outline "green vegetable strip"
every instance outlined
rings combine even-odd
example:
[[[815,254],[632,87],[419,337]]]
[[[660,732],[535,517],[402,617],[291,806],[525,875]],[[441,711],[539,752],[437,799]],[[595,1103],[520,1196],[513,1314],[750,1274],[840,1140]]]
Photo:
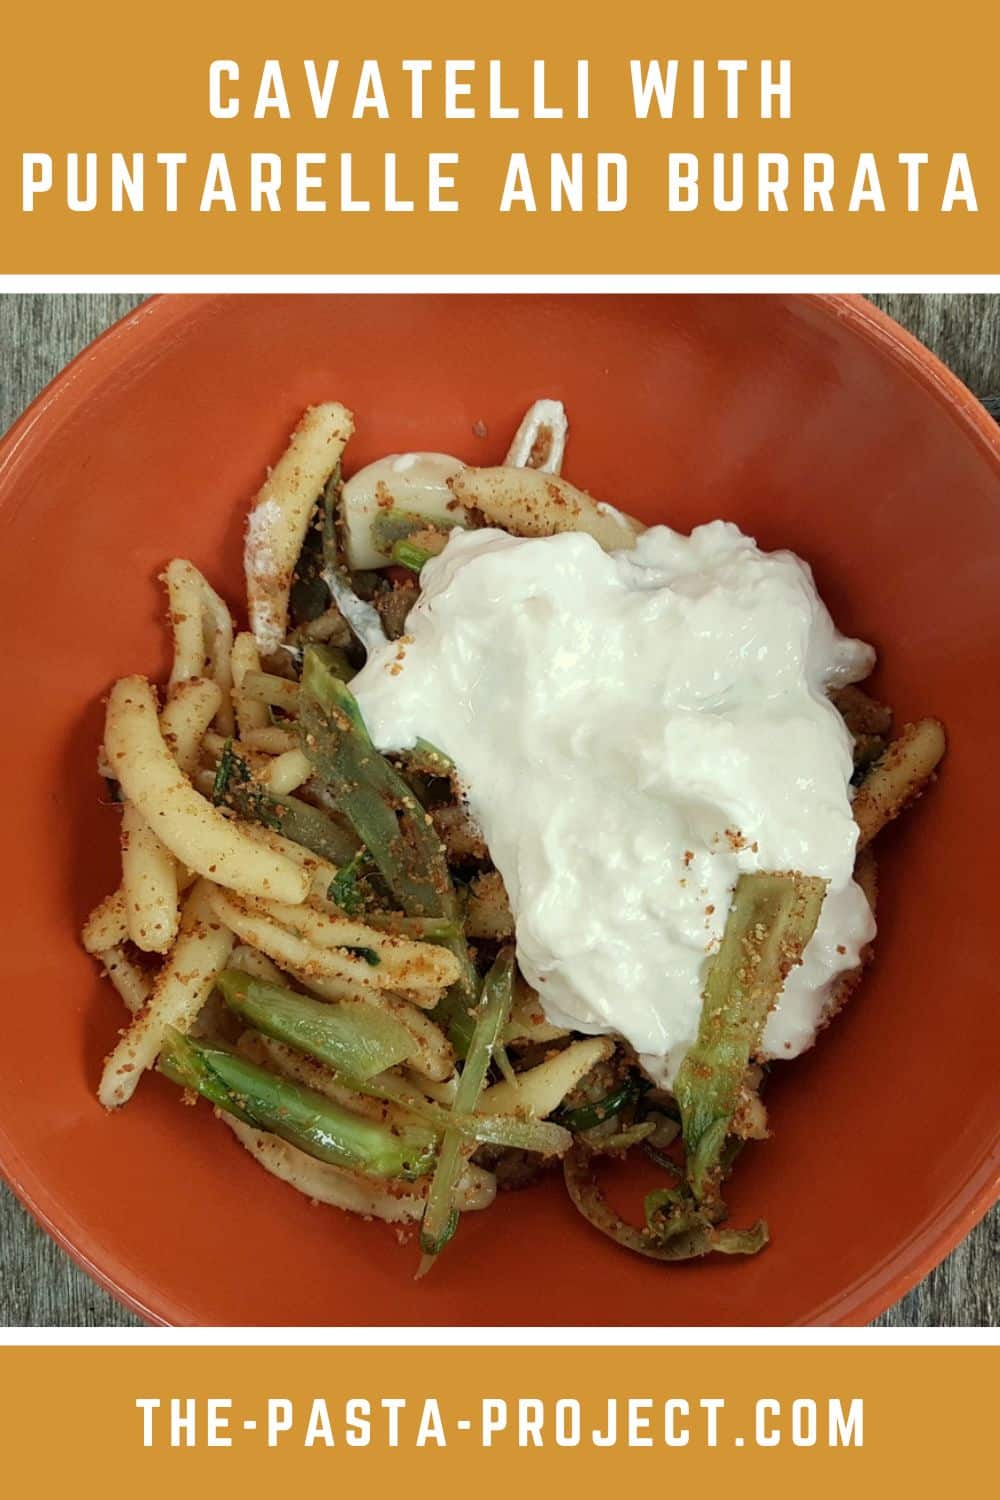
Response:
[[[391,561],[395,564],[405,567],[418,574],[434,554],[427,550],[409,541],[398,541],[393,546],[390,553]]]
[[[407,915],[452,917],[455,913],[455,897],[442,846],[431,821],[404,780],[372,744],[351,690],[334,676],[311,647],[305,651],[299,718],[303,747],[321,781],[327,785],[335,803],[368,850],[386,885]]]
[[[286,837],[338,866],[345,864],[357,854],[357,842],[351,831],[341,826],[319,809],[294,796],[287,795],[279,798],[269,797],[270,813],[274,820],[273,826]]]
[[[622,1156],[634,1146],[644,1144],[654,1132],[656,1127],[650,1120],[635,1123],[609,1134],[604,1134],[598,1139],[591,1137],[585,1137],[586,1143],[591,1151],[601,1154]]]
[[[349,682],[356,674],[356,670],[352,665],[345,651],[337,647],[326,644],[320,644],[312,643],[311,648],[335,677],[344,682]]]
[[[483,1089],[493,1052],[509,1016],[513,995],[514,962],[512,949],[508,947],[500,951],[485,980],[473,1036],[454,1098],[454,1112],[460,1115],[472,1113]],[[447,1130],[442,1140],[422,1222],[420,1240],[425,1259],[418,1274],[424,1274],[429,1267],[429,1259],[438,1255],[453,1234],[457,1224],[457,1214],[454,1208],[454,1189],[462,1164],[462,1137],[455,1128]]]
[[[711,962],[704,991],[698,1038],[684,1059],[673,1090],[681,1112],[686,1158],[686,1178],[698,1203],[718,1201],[722,1169],[722,1155],[749,1060],[758,1048],[767,1015],[776,1002],[789,971],[798,964],[818,920],[827,884],[822,880],[789,873],[760,872],[739,877],[719,950]]]
[[[518,1078],[512,1064],[505,1044],[503,1040],[498,1040],[494,1049],[494,1060],[503,1079],[516,1089],[519,1085]]]
[[[479,996],[479,978],[463,933],[460,929],[455,936],[440,939],[440,944],[455,955],[461,966],[459,978],[445,993],[431,1013],[433,1021],[445,1031],[457,1057],[463,1060],[469,1052],[475,1027],[475,1010]]]
[[[232,750],[232,741],[228,741],[219,760],[213,787],[214,804],[229,807],[241,817],[272,829],[338,866],[348,864],[357,852],[357,840],[349,830],[341,827],[322,811],[294,796],[273,797],[253,776],[248,765]]]
[[[637,1098],[639,1091],[637,1080],[630,1076],[621,1085],[603,1098],[593,1103],[559,1111],[558,1119],[567,1129],[576,1132],[592,1129],[618,1113],[627,1105]]]
[[[456,921],[453,932],[442,935],[435,939],[458,959],[460,966],[458,979],[445,993],[431,1014],[435,1022],[445,1031],[458,1059],[464,1060],[468,1054],[475,1026],[475,1012],[480,1000],[481,983],[465,933],[464,920]],[[464,909],[464,899],[461,903],[461,913]]]
[[[216,768],[212,789],[212,800],[215,805],[226,804],[231,791],[231,785],[236,777],[237,782],[250,778],[249,767],[234,753],[232,736],[226,740]],[[256,814],[252,821],[263,821]],[[262,788],[259,795],[264,796]]]
[[[464,524],[455,518],[428,517],[415,512],[392,508],[387,510],[380,510],[372,520],[371,535],[375,548],[384,553],[391,553],[395,544],[407,540],[415,534],[426,530],[449,531]]]
[[[593,1227],[622,1247],[651,1259],[667,1262],[674,1262],[698,1258],[713,1252],[737,1255],[755,1254],[768,1243],[767,1227],[761,1220],[748,1230],[727,1230],[714,1227],[703,1214],[684,1206],[681,1197],[677,1198],[678,1214],[664,1230],[640,1229],[624,1220],[606,1200],[595,1178],[595,1156],[585,1148],[577,1145],[564,1157],[563,1168],[566,1185],[573,1204]],[[664,1190],[664,1194],[672,1194],[674,1190]],[[660,1204],[651,1204],[654,1211]],[[663,1194],[649,1196],[661,1198]]]
[[[540,1121],[513,1116],[459,1113],[427,1098],[394,1074],[386,1074],[366,1081],[342,1074],[338,1081],[361,1093],[396,1104],[442,1133],[452,1128],[468,1140],[536,1152],[545,1156],[559,1155],[571,1145],[570,1132],[550,1121]]]
[[[327,893],[330,900],[348,915],[355,915],[364,905],[364,893],[361,883],[362,874],[367,852],[361,847],[350,861],[341,867],[331,881]]]
[[[366,913],[365,920],[367,925],[392,935],[412,938],[443,944],[461,936],[461,926],[458,921],[441,918],[406,917],[391,913]]]
[[[236,970],[225,970],[219,977],[216,984],[227,1005],[250,1025],[272,1037],[322,1060],[332,1067],[364,1080],[404,1061],[416,1051],[410,1034],[390,1015],[373,1005],[319,1001]]]
[[[250,1124],[279,1136],[317,1159],[382,1178],[414,1178],[427,1173],[432,1157],[433,1135],[416,1127],[396,1133],[385,1126],[355,1115],[317,1093],[278,1076],[217,1044],[207,1044],[170,1030],[160,1057],[160,1068],[175,1084],[196,1090],[221,1109]]]
[[[209,1064],[208,1056],[215,1049],[177,1031],[173,1027],[167,1029],[165,1040],[158,1059],[158,1069],[173,1082],[183,1088],[195,1091],[214,1105],[248,1124],[255,1124],[254,1119]]]
[[[418,737],[412,749],[405,752],[408,768],[427,775],[445,778],[450,776],[455,769],[454,763],[449,756],[425,739]]]

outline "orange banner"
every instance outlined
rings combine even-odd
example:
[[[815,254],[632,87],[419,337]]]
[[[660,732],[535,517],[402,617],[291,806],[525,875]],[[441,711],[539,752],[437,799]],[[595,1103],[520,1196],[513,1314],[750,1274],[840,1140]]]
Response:
[[[446,1495],[508,1496],[515,1483],[522,1493],[571,1493],[579,1500],[603,1500],[632,1486],[743,1486],[739,1492],[822,1497],[881,1492],[948,1493],[976,1484],[991,1470],[997,1351],[990,1348],[438,1349],[138,1348],[0,1350],[0,1382],[5,1481],[11,1493],[53,1494],[66,1487],[85,1497],[114,1491],[173,1498],[179,1484],[273,1497],[278,1482],[352,1483],[380,1496],[390,1484]]]
[[[612,9],[506,0],[499,9],[447,0],[428,7],[383,0],[352,8],[278,7],[255,0],[182,1],[142,16],[121,0],[95,6],[19,7],[5,21],[5,84],[0,100],[0,272],[25,274],[471,272],[992,273],[1000,229],[1000,159],[994,149],[997,12],[986,5],[959,7],[928,28],[908,4],[846,4],[828,12],[782,0],[767,6],[664,7],[656,0],[624,0]]]

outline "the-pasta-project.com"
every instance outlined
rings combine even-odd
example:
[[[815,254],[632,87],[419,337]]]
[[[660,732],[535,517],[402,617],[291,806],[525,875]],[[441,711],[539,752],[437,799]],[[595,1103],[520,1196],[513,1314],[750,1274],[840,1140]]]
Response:
[[[229,1398],[138,1397],[135,1402],[144,1448],[229,1447],[265,1439],[267,1447],[338,1448],[445,1448],[473,1443],[483,1448],[701,1448],[705,1449],[856,1448],[864,1447],[864,1401],[859,1397],[760,1399],[737,1407],[721,1397],[654,1397],[644,1395],[591,1400],[484,1397],[459,1411],[431,1396],[414,1403],[403,1397],[329,1399],[321,1396],[297,1403],[286,1397],[270,1397],[252,1417]]]

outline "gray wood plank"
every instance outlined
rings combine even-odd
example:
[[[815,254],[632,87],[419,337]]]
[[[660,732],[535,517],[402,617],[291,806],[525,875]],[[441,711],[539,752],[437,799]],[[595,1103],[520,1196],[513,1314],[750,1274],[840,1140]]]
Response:
[[[0,1326],[138,1327],[138,1321],[76,1267],[0,1183]],[[0,295],[0,431],[4,431],[40,389],[79,351],[109,324],[132,309],[142,299],[125,293]],[[884,1327],[996,1326],[1000,1320],[1000,1209],[995,1209],[929,1277],[877,1321]],[[980,395],[1000,393],[1000,297],[984,295],[891,294],[872,299],[922,339]]]
[[[46,1235],[0,1181],[0,1326],[117,1327],[140,1326],[138,1320],[74,1265],[67,1255]],[[5,431],[32,399],[78,351],[143,299],[135,295],[93,294],[0,295],[0,431]]]
[[[930,294],[900,293],[875,295],[870,299],[912,332],[957,373],[974,392],[982,397],[1000,396],[1000,296],[985,294]],[[932,1274],[877,1320],[877,1327],[994,1327],[1000,1322],[1000,1209],[999,1205]]]

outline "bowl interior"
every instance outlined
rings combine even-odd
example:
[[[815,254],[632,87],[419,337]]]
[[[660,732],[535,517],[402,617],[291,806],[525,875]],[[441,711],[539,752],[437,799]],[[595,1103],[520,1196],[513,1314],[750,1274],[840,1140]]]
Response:
[[[991,684],[1000,663],[1000,447],[960,386],[863,304],[835,299],[768,297],[261,297],[175,297],[152,302],[76,362],[11,435],[0,455],[0,692],[8,710],[0,770],[8,795],[0,894],[7,917],[5,1039],[0,1052],[0,1160],[10,1180],[84,1263],[148,1317],[183,1324],[782,1324],[862,1321],[893,1300],[968,1228],[995,1191],[1000,1153],[995,1073],[1000,1033],[994,978],[994,900],[986,868],[1000,800],[993,762],[998,712]],[[117,821],[93,772],[107,686],[123,672],[164,673],[169,658],[158,574],[170,556],[189,556],[237,604],[246,503],[307,403],[337,396],[357,413],[349,464],[413,447],[452,451],[474,463],[498,463],[523,408],[542,393],[562,398],[571,416],[567,477],[646,519],[685,528],[719,515],[736,521],[767,547],[789,546],[810,560],[837,624],[880,648],[879,686],[902,720],[931,711],[947,722],[952,746],[939,786],[883,840],[878,959],[858,997],[804,1060],[778,1068],[770,1097],[773,1139],[746,1152],[730,1198],[736,1220],[766,1215],[774,1243],[757,1259],[664,1268],[621,1253],[578,1219],[556,1180],[504,1197],[490,1214],[468,1217],[454,1246],[430,1279],[413,1283],[414,1254],[386,1227],[314,1207],[262,1172],[204,1109],[182,1108],[171,1085],[150,1076],[124,1113],[109,1119],[93,1099],[100,1065],[124,1017],[76,940],[82,917],[117,879]]]

